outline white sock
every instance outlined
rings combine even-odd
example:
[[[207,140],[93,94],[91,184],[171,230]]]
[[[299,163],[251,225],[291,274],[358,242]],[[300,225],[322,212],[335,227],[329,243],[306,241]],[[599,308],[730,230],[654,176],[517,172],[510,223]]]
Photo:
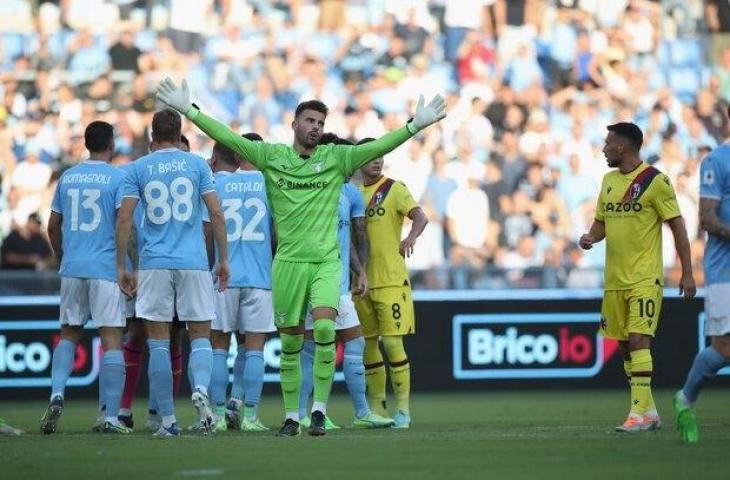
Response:
[[[326,415],[326,410],[327,406],[325,402],[321,402],[315,401],[314,400],[311,412],[319,411],[322,413]]]
[[[162,418],[162,423],[165,428],[170,428],[173,424],[177,423],[175,415],[173,414],[174,415],[164,416]]]
[[[105,416],[105,422],[111,423],[112,424],[118,426],[120,425],[120,423],[117,417]]]
[[[285,419],[289,419],[299,422],[299,418],[298,411],[287,411],[285,417]]]
[[[132,414],[132,413],[131,409],[124,408],[120,408],[118,414],[119,412],[119,416],[131,416]]]

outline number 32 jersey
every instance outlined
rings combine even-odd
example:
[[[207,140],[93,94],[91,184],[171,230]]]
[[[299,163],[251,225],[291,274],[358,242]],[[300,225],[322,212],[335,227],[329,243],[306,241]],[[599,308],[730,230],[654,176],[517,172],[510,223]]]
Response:
[[[63,255],[59,273],[65,277],[96,279],[116,281],[116,251],[115,234],[117,210],[121,206],[124,177],[124,173],[103,161],[87,160],[65,172],[59,180],[52,202],[51,210],[62,216],[62,245]]]
[[[215,190],[214,182],[211,169],[202,157],[175,148],[157,150],[133,162],[125,179],[124,198],[138,198],[143,209],[144,219],[142,226],[143,245],[139,254],[139,269],[192,270],[209,270],[202,228],[204,204],[201,200],[202,196]]]
[[[231,273],[229,287],[238,288],[255,288],[271,290],[272,242],[272,219],[266,192],[264,176],[261,172],[239,170],[235,172],[220,171],[215,174],[216,187],[226,221],[228,256]],[[208,222],[208,216],[206,211],[203,218]]]

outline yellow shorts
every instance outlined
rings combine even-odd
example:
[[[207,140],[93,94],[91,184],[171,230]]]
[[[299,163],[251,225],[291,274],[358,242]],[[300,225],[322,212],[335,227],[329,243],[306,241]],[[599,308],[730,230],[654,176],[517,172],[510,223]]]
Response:
[[[368,297],[353,296],[355,305],[362,328],[364,336],[368,338],[380,336],[398,336],[415,334],[415,319],[412,292],[410,286],[398,286],[396,287],[383,287],[370,290]]]
[[[628,340],[629,333],[636,333],[654,336],[658,325],[663,297],[663,287],[659,285],[654,285],[625,290],[605,290],[601,310],[601,332],[605,337],[624,341]]]

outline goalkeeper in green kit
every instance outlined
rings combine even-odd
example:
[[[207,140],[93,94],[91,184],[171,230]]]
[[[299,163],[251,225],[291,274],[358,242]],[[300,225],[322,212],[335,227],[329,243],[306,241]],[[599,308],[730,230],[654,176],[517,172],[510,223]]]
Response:
[[[300,353],[304,340],[304,320],[307,306],[311,304],[315,339],[313,403],[309,435],[324,435],[326,409],[335,369],[335,323],[340,295],[341,267],[337,237],[339,196],[344,182],[359,168],[393,150],[419,131],[446,117],[445,103],[441,96],[435,96],[428,105],[420,98],[413,119],[402,128],[392,131],[375,141],[361,145],[318,145],[328,111],[323,102],[312,100],[298,104],[292,124],[294,141],[292,146],[249,141],[233,132],[226,126],[202,113],[191,103],[189,91],[185,80],[180,87],[167,77],[157,88],[157,98],[183,114],[211,138],[230,148],[257,167],[264,175],[277,234],[278,244],[272,268],[272,284],[275,321],[281,340],[280,376],[286,417],[278,436],[295,436],[300,433],[298,412],[301,381]],[[242,238],[254,235],[247,224],[243,230]]]

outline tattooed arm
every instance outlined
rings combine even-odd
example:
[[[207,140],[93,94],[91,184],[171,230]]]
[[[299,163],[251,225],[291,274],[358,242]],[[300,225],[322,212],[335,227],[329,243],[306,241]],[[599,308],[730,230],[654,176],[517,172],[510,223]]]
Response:
[[[730,225],[723,223],[718,216],[718,212],[720,201],[716,199],[706,198],[700,198],[700,227],[712,235],[719,237],[724,240],[730,241]]]
[[[351,252],[351,267],[355,272],[355,285],[353,289],[354,293],[363,296],[367,295],[368,288],[367,269],[370,255],[370,251],[366,228],[365,217],[356,217],[352,219],[353,241]]]

